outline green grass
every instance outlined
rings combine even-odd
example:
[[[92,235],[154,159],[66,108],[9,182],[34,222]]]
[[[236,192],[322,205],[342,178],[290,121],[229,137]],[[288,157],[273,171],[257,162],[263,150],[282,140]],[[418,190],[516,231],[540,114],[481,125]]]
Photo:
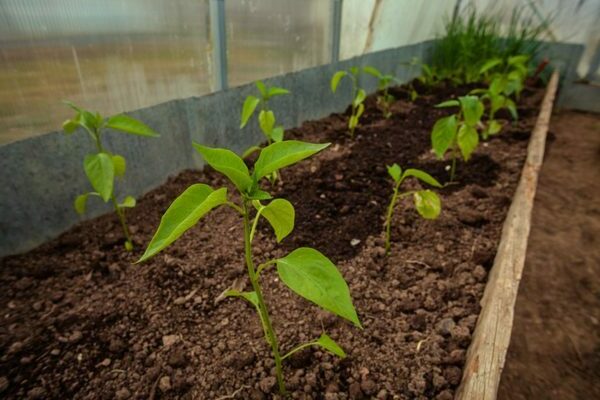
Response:
[[[454,20],[446,18],[444,35],[439,38],[434,48],[432,58],[432,66],[439,77],[459,84],[477,82],[480,78],[479,70],[486,61],[495,58],[506,59],[514,55],[527,54],[532,60],[540,48],[540,40],[547,29],[550,20],[541,21],[537,20],[522,7],[518,7],[511,12],[508,23],[503,26],[501,22],[506,20],[506,15],[501,13],[478,13],[475,8],[471,7],[462,15],[458,15]]]

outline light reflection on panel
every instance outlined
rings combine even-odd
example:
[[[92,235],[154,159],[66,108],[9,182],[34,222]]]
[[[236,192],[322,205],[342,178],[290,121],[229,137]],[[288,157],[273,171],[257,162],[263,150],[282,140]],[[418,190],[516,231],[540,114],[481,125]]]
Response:
[[[417,43],[434,38],[442,32],[444,17],[451,16],[455,2],[447,0],[429,0],[425,1],[403,0],[344,0],[343,4],[341,42],[340,47],[340,58],[345,59],[376,51]]]
[[[230,87],[237,86],[251,81],[328,63],[330,59],[330,30],[332,9],[330,0],[226,0],[227,39]]]
[[[62,121],[72,114],[60,101],[67,99],[106,115],[152,105],[169,100],[207,93],[210,89],[210,57],[208,0],[0,0],[0,144],[60,129]]]

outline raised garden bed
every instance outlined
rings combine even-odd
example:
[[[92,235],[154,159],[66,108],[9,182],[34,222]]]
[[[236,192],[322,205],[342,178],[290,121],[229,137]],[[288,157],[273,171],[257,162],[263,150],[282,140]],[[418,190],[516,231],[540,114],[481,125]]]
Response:
[[[438,220],[421,220],[407,201],[394,216],[392,254],[385,258],[383,244],[383,220],[391,189],[386,163],[424,169],[443,182],[447,180],[446,162],[437,161],[430,150],[430,130],[436,119],[449,111],[432,106],[470,88],[445,88],[423,95],[411,104],[406,88],[396,88],[392,119],[382,119],[371,98],[354,142],[346,137],[346,116],[337,115],[306,123],[286,136],[313,142],[333,141],[327,151],[282,172],[283,182],[271,191],[290,200],[296,208],[296,229],[280,246],[275,246],[269,226],[261,225],[255,244],[256,254],[267,259],[284,255],[289,249],[310,244],[336,262],[348,282],[364,331],[315,308],[282,287],[273,274],[266,274],[263,285],[283,350],[321,334],[322,327],[347,350],[348,358],[341,360],[318,349],[308,349],[292,357],[285,367],[287,384],[293,398],[359,399],[425,398],[452,399],[459,384],[481,307],[480,303],[527,153],[527,147],[544,90],[527,88],[519,106],[520,121],[479,147],[469,164],[458,163],[458,183],[440,190],[444,210]],[[243,286],[246,279],[238,216],[226,209],[216,210],[163,253],[143,265],[132,265],[150,239],[169,203],[191,183],[201,182],[216,186],[227,184],[219,173],[186,171],[143,197],[129,216],[137,248],[133,254],[123,253],[117,217],[109,215],[84,223],[32,252],[0,260],[0,302],[5,311],[0,329],[0,391],[5,398],[79,398],[83,399],[170,398],[271,398],[276,391],[272,360],[255,313],[245,303],[234,299],[216,300],[233,282]]]

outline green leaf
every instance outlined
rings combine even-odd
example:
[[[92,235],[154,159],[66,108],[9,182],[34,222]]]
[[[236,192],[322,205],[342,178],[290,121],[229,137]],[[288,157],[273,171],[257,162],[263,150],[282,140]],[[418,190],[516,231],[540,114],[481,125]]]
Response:
[[[396,183],[400,180],[402,172],[402,170],[400,166],[396,163],[395,163],[391,166],[387,166],[387,170],[389,174]]]
[[[451,116],[440,118],[434,125],[431,136],[432,146],[438,158],[442,158],[447,150],[456,138],[457,124],[455,115],[449,115]]]
[[[334,94],[336,91],[340,81],[343,77],[347,75],[347,72],[345,71],[337,71],[333,76],[331,80],[331,90]]]
[[[359,103],[356,112],[356,116],[357,122],[358,124],[358,120],[362,115],[365,109],[364,105],[363,103]]]
[[[442,108],[459,106],[460,104],[458,100],[451,99],[453,100],[448,100],[443,102],[436,105],[434,106],[437,108]]]
[[[115,176],[119,177],[123,177],[125,173],[126,167],[126,163],[125,158],[119,155],[112,155],[112,160],[114,167],[114,172]]]
[[[358,75],[360,71],[360,69],[358,67],[354,66],[349,68],[350,73],[355,76],[359,76]]]
[[[358,124],[358,117],[355,115],[351,115],[349,119],[348,126],[350,130],[351,130],[355,129]]]
[[[196,224],[200,219],[214,208],[227,202],[227,189],[225,188],[214,190],[209,186],[204,184],[194,184],[189,187],[178,197],[173,202],[162,217],[158,228],[146,250],[142,257],[137,262],[137,263],[147,260],[168,246],[181,236],[186,231]]]
[[[363,103],[366,97],[366,93],[363,89],[359,89],[353,102],[354,107],[358,107],[359,105]]]
[[[258,309],[259,305],[258,302],[258,298],[255,292],[254,291],[248,292],[241,292],[231,289],[233,290],[228,290],[223,293],[223,296],[228,297],[238,297],[242,298],[246,300],[251,304]]]
[[[245,192],[252,184],[252,179],[250,176],[249,171],[243,160],[233,152],[227,149],[215,148],[211,148],[194,143],[193,144],[194,148],[202,155],[204,159],[211,167],[227,176],[240,192]]]
[[[107,202],[110,198],[112,194],[115,171],[112,158],[108,153],[100,153],[87,155],[84,160],[84,169],[87,176],[95,191],[99,193],[104,201]]]
[[[95,192],[89,192],[78,196],[77,197],[74,202],[74,207],[77,213],[80,215],[84,214],[86,209],[87,200],[89,196],[96,196],[100,197],[99,193]]]
[[[268,94],[267,94],[269,98],[275,96],[283,95],[291,93],[290,92],[290,91],[286,89],[277,87],[270,87],[268,90]]]
[[[109,118],[105,126],[112,129],[126,133],[131,134],[150,137],[159,137],[159,134],[145,124],[138,120],[123,114],[121,114]]]
[[[127,196],[119,205],[120,208],[131,208],[135,207],[136,203],[136,202],[135,198],[131,196]]]
[[[411,176],[416,178],[423,182],[435,187],[439,187],[441,188],[442,186],[437,180],[427,173],[423,171],[416,169],[408,169],[404,171],[403,177],[406,177]]]
[[[520,64],[524,65],[528,62],[529,58],[529,56],[527,55],[517,55],[508,58],[508,64],[512,66],[514,66]]]
[[[495,78],[494,78],[490,84],[489,89],[489,90],[492,94],[497,95],[504,92],[507,84],[506,79],[500,76]]]
[[[243,106],[242,112],[241,119],[240,129],[244,127],[260,102],[260,99],[254,96],[248,96],[245,100]]]
[[[63,124],[63,129],[66,134],[72,134],[79,126],[79,125],[76,121],[68,119]]]
[[[502,128],[502,126],[499,122],[495,120],[490,120],[487,129],[487,133],[488,135],[492,135],[496,134],[500,132]]]
[[[470,156],[477,146],[479,142],[479,138],[477,130],[473,127],[465,124],[461,124],[459,131],[458,129],[457,143],[463,157],[466,161],[469,160]]]
[[[330,337],[326,333],[322,333],[316,343],[317,344],[333,354],[341,358],[345,358],[346,354],[342,348]]]
[[[74,202],[74,207],[76,211],[79,215],[81,215],[85,213],[87,199],[90,194],[91,193],[86,193],[81,195],[77,196]]]
[[[295,213],[293,205],[288,201],[284,199],[275,199],[265,206],[262,209],[261,215],[266,218],[274,230],[278,243],[291,233],[294,227]]]
[[[365,66],[363,69],[364,72],[373,76],[379,79],[383,76],[382,75],[380,71],[379,71],[375,68],[371,66]]]
[[[281,279],[292,291],[323,308],[350,321],[356,326],[361,327],[361,325],[352,302],[347,284],[335,265],[326,257],[315,249],[303,247],[295,250],[283,258],[276,260],[278,273]]]
[[[255,82],[255,84],[261,94],[262,97],[264,98],[268,97],[268,95],[266,87],[262,81],[259,80]]]
[[[272,140],[276,142],[280,142],[283,140],[284,134],[284,130],[283,126],[278,126],[272,129],[271,136]]]
[[[502,63],[502,60],[498,58],[494,58],[485,62],[482,66],[479,71],[480,74],[483,74]]]
[[[271,144],[262,150],[256,163],[254,169],[254,176],[257,181],[271,173],[285,167],[296,163],[328,147],[331,143],[319,144],[315,144],[292,140],[288,140]]]
[[[270,138],[272,134],[273,129],[275,122],[275,117],[273,111],[267,111],[261,110],[258,117],[259,121],[259,125],[261,129],[266,136]]]
[[[261,147],[257,146],[252,146],[246,150],[242,155],[242,159],[245,159],[253,153],[261,150]]]
[[[251,200],[268,200],[272,198],[272,197],[269,193],[256,188],[256,189],[252,191],[248,194],[248,198]]]
[[[480,119],[484,112],[484,107],[483,105],[477,96],[463,96],[459,98],[464,119],[467,125],[473,127],[477,125]]]
[[[441,211],[441,202],[437,194],[429,190],[422,190],[424,191],[419,191],[414,194],[414,200],[415,206],[418,212],[423,218],[428,219],[436,219],[439,215]]]

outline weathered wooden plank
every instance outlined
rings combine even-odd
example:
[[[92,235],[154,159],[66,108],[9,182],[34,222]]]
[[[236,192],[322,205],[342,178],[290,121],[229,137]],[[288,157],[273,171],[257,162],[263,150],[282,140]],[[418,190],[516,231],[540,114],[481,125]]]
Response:
[[[547,133],[558,83],[558,73],[554,72],[548,85],[538,118],[530,139],[526,160],[517,189],[503,227],[502,236],[481,303],[482,308],[467,355],[462,381],[455,397],[458,400],[495,400],[510,340],[513,322],[515,303],[525,261],[531,218],[539,171],[543,160]]]

